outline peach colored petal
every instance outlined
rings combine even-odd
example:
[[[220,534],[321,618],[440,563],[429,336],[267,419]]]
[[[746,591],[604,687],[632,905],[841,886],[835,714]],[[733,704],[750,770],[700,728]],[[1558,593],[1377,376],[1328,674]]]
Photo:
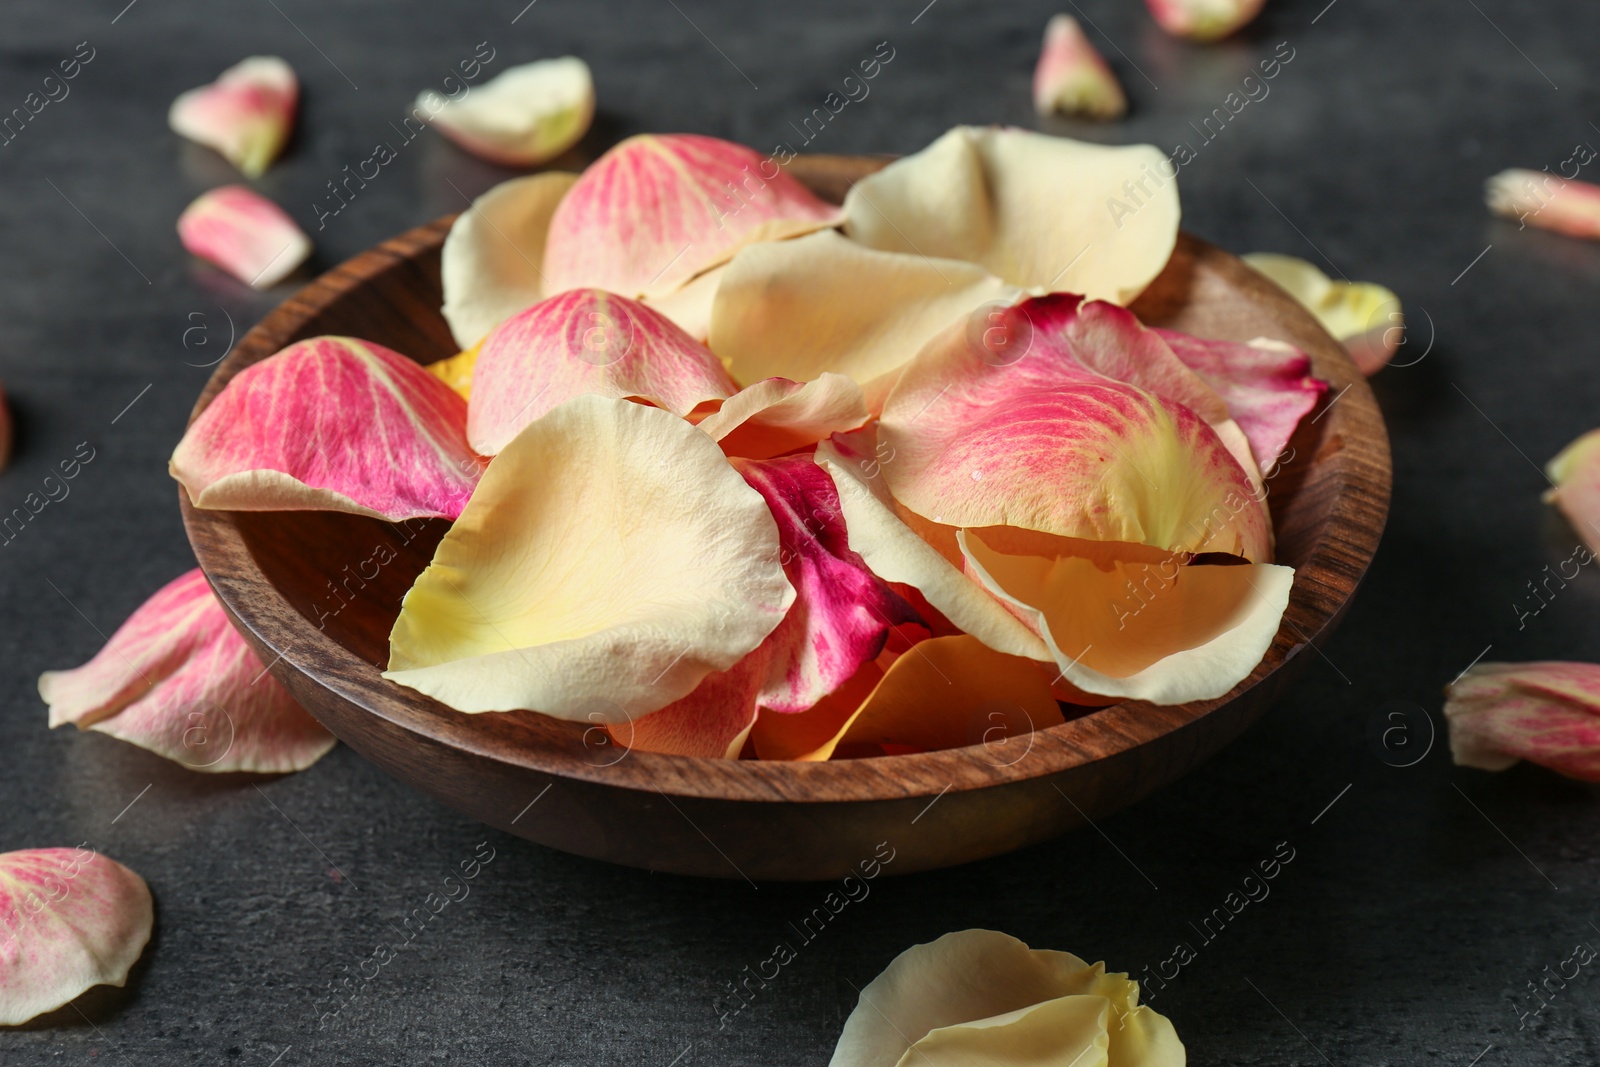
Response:
[[[1518,169],[1510,169],[1491,177],[1486,184],[1486,200],[1493,213],[1530,225],[1568,236],[1600,240],[1600,186],[1583,181],[1567,180],[1547,172]]]
[[[442,312],[457,342],[464,349],[477,345],[496,324],[538,302],[550,289],[545,283],[542,267],[550,218],[578,175],[562,172],[547,172],[503,182],[477,198],[453,223],[441,251]]]
[[[1241,257],[1252,267],[1280,286],[1309,310],[1332,336],[1343,344],[1364,375],[1370,376],[1387,364],[1404,341],[1404,318],[1398,297],[1388,289],[1373,283],[1332,280],[1314,265],[1295,257],[1269,253],[1253,253]]]
[[[239,373],[189,428],[170,460],[169,471],[187,490],[195,507],[227,510],[334,510],[395,521],[428,516],[453,518],[461,512],[481,473],[482,461],[466,443],[467,403],[443,381],[407,358],[381,346],[351,338],[319,337],[299,342]]]
[[[584,722],[602,700],[601,722],[638,718],[688,696],[712,672],[727,671],[752,651],[781,623],[796,595],[783,573],[777,525],[760,494],[746,484],[713,441],[684,419],[662,409],[590,394],[573,398],[527,426],[489,465],[475,493],[408,594],[391,635],[389,670],[383,675],[467,713],[527,709]]]
[[[299,92],[296,76],[286,61],[274,56],[251,56],[225,71],[215,82],[181,94],[170,107],[168,119],[171,130],[188,139],[215,149],[252,179],[260,176],[277,157],[289,138],[294,121]]]
[[[741,250],[724,269],[714,301],[709,343],[738,379],[749,382],[778,376],[806,382],[829,370],[853,378],[867,393],[869,408],[881,399],[894,372],[940,331],[989,303],[1010,303],[1020,292],[972,264],[868,249],[830,230],[790,240],[755,245]]]
[[[467,431],[474,448],[486,455],[497,454],[527,425],[574,396],[592,394],[616,398],[637,398],[684,417],[701,403],[730,397],[739,389],[716,356],[655,310],[636,301],[596,289],[574,289],[549,298],[499,324],[484,341],[474,371],[476,389],[468,410]]]
[[[1249,442],[1257,469],[1270,474],[1301,419],[1313,410],[1328,384],[1310,376],[1310,357],[1288,344],[1261,338],[1244,343],[1196,338],[1176,331],[1156,330],[1178,358],[1204,378],[1221,396]]]
[[[333,748],[335,741],[270,675],[231,624],[200,570],[194,569],[165,586],[132,614],[88,663],[71,670],[45,672],[38,681],[39,693],[48,706],[50,728],[71,724],[113,736],[199,771],[285,773],[306,769]]]
[[[1014,129],[957,127],[926,148],[858,181],[845,199],[846,233],[861,244],[883,251],[973,262],[1013,286],[1074,293],[1123,304],[1132,301],[1164,268],[1176,243],[1180,211],[1172,163],[1154,146],[1107,147]]]
[[[201,195],[184,210],[176,226],[185,250],[210,262],[257,289],[269,289],[288,276],[308,258],[312,249],[311,241],[279,206],[242,185],[217,188]]]
[[[1544,501],[1557,505],[1572,527],[1595,552],[1600,552],[1600,430],[1593,430],[1581,436],[1571,443],[1546,465],[1545,473],[1553,486],[1544,493]]]
[[[726,454],[752,459],[765,459],[801,448],[807,448],[835,433],[857,429],[870,418],[861,390],[850,378],[826,371],[815,380],[803,383],[774,377],[750,385],[724,401],[719,409],[698,422],[699,428],[719,442]]]
[[[1447,687],[1444,711],[1449,727],[1451,748],[1455,764],[1502,771],[1520,760],[1528,760],[1574,778],[1600,782],[1600,665],[1560,662],[1505,663],[1485,662],[1472,666],[1462,677]]]
[[[470,403],[473,374],[481,348],[481,341],[479,345],[475,345],[453,356],[425,365],[424,369],[446,383],[459,395]]]
[[[152,936],[153,902],[145,881],[129,869],[83,845],[76,848],[40,848],[0,853],[0,1025],[16,1025],[63,1006],[97,984],[121,987]]]
[[[1059,13],[1047,23],[1042,50],[1034,72],[1033,95],[1035,111],[1042,116],[1053,114],[1081,115],[1096,119],[1114,119],[1122,117],[1127,111],[1127,99],[1115,75],[1072,16]]]
[[[769,657],[765,644],[728,670],[709,674],[691,693],[667,706],[629,722],[616,723],[605,727],[616,744],[630,750],[713,759],[737,759],[757,718],[759,696],[767,675]]]
[[[1145,0],[1150,12],[1161,28],[1173,35],[1203,42],[1218,40],[1232,34],[1253,20],[1263,8],[1265,0]]]
[[[916,643],[885,669],[866,668],[860,681],[839,687],[837,699],[830,699],[794,716],[763,713],[751,735],[759,758],[811,761],[831,759],[840,748],[863,745],[890,745],[928,751],[982,744],[997,765],[1014,760],[1028,745],[1024,735],[1064,721],[1051,689],[1050,676],[1041,664],[993,651],[969,635],[935,637]],[[859,693],[860,682],[868,684],[867,693]]]
[[[1293,568],[1269,564],[1233,565],[1188,565],[1185,559],[1109,542],[1082,542],[1030,535],[1020,530],[966,530],[957,535],[970,575],[1006,604],[1048,645],[1061,681],[1088,695],[1169,705],[1224,696],[1253,671],[1277,634],[1293,582]]]
[[[744,146],[697,134],[637,135],[618,144],[587,169],[552,217],[545,257],[546,293],[589,286],[631,296],[668,294],[703,271],[725,260],[751,232],[777,220],[816,226],[832,225],[839,211],[820,200],[771,160]],[[792,235],[793,226],[767,232]]]
[[[964,930],[907,949],[863,989],[836,1045],[829,1067],[911,1067],[915,1064],[972,1064],[981,1067],[1029,1067],[1046,1064],[1082,1067],[1183,1067],[1186,1053],[1169,1021],[1139,1002],[1139,986],[1124,973],[1108,973],[1103,963],[1091,965],[1069,953],[1033,949],[1011,936],[988,930]]]
[[[726,264],[722,264],[703,273],[671,293],[656,297],[640,298],[642,302],[654,308],[699,342],[706,343],[709,336],[714,302]]]
[[[433,90],[424,91],[417,99],[413,110],[465,150],[503,166],[532,167],[556,158],[580,141],[594,119],[595,93],[589,66],[580,58],[568,56],[513,66],[482,85],[469,87],[465,95],[453,100]]]

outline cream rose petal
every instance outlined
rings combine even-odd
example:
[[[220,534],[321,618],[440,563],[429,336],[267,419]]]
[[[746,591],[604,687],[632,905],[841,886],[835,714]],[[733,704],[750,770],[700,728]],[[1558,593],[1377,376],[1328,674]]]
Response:
[[[284,279],[307,259],[313,248],[310,240],[284,211],[271,201],[242,185],[231,185],[207,191],[191,203],[180,216],[176,227],[185,250],[210,262],[257,289],[268,289]]]
[[[484,455],[497,454],[528,424],[573,397],[589,393],[616,398],[638,398],[684,417],[701,403],[730,397],[739,389],[716,356],[659,313],[642,303],[595,289],[575,289],[548,298],[497,326],[482,343],[474,369],[474,397],[469,404],[467,426],[471,445]]]
[[[169,471],[185,487],[195,507],[226,510],[334,510],[397,521],[420,517],[454,518],[467,502],[484,462],[466,444],[467,404],[453,389],[418,364],[380,345],[349,338],[321,337],[298,342],[239,373],[192,424],[169,461]]]
[[[563,172],[547,172],[504,182],[478,197],[452,224],[441,252],[442,312],[458,344],[464,349],[478,344],[497,324],[537,302],[552,289],[545,284],[542,266],[550,220],[559,202],[577,180],[577,175]]]
[[[482,85],[469,88],[459,99],[450,99],[431,89],[419,95],[413,110],[464,149],[487,160],[507,166],[532,167],[558,157],[578,142],[589,129],[595,110],[595,92],[591,72],[583,59],[568,56],[513,66]]]
[[[569,401],[532,423],[493,460],[468,504],[407,596],[391,634],[390,667],[384,676],[468,713],[525,709],[582,721],[603,701],[605,722],[641,716],[689,695],[711,672],[727,670],[756,648],[782,620],[796,595],[783,573],[777,527],[760,494],[748,487],[711,439],[670,411],[588,394]]]
[[[1447,686],[1444,711],[1449,727],[1451,749],[1455,764],[1495,771],[1507,769],[1520,760],[1528,760],[1574,778],[1600,782],[1600,666],[1584,663],[1560,662],[1503,663],[1487,662],[1474,665],[1461,678]]]
[[[145,881],[128,868],[85,847],[71,848],[41,848],[0,853],[0,1025],[16,1025],[64,1005],[95,985],[123,986],[131,969],[150,939],[153,923],[153,901]]]
[[[1600,240],[1600,186],[1587,182],[1566,180],[1547,172],[1512,168],[1491,177],[1486,184],[1486,201],[1495,214],[1568,236]]]
[[[847,432],[861,427],[870,418],[861,390],[849,377],[825,371],[820,377],[805,383],[774,377],[750,385],[723,402],[720,408],[697,423],[700,429],[719,442],[727,455],[763,460],[790,451],[811,446],[837,432]]]
[[[1077,293],[1126,305],[1138,296],[1165,266],[1175,246],[1179,219],[1178,195],[1169,160],[1153,146],[1107,147],[1013,129],[956,127],[927,148],[859,181],[845,198],[846,232],[855,241],[879,250],[974,262],[1015,287]]]
[[[1546,465],[1545,473],[1553,486],[1544,493],[1544,500],[1557,506],[1573,528],[1592,550],[1600,554],[1600,430],[1593,430],[1581,436],[1571,443]]]
[[[259,177],[277,157],[287,141],[293,125],[299,94],[297,78],[287,62],[276,56],[256,56],[245,59],[222,73],[214,83],[185,92],[172,103],[168,118],[171,129],[185,138],[215,149],[249,177]]]
[[[844,374],[863,386],[870,406],[881,400],[892,375],[938,332],[991,303],[1011,303],[1021,292],[971,263],[870,250],[831,230],[791,240],[753,245],[740,251],[724,268],[713,305],[709,344],[741,381],[778,377],[807,381],[829,370]]]
[[[702,343],[707,343],[715,299],[726,264],[722,264],[696,277],[671,293],[655,297],[640,298],[642,302],[658,311],[676,324],[687,334]]]
[[[1313,264],[1294,257],[1271,253],[1252,253],[1241,257],[1253,268],[1280,286],[1310,311],[1330,334],[1343,344],[1362,373],[1370,376],[1389,363],[1404,340],[1404,319],[1399,299],[1393,292],[1375,283],[1332,280]]]
[[[231,624],[200,570],[195,569],[166,585],[130,616],[90,662],[71,670],[45,672],[38,681],[39,693],[48,706],[50,728],[71,724],[115,737],[197,770],[211,772],[289,773],[309,767],[334,747],[336,739],[294,701],[266,669]]]
[[[586,170],[552,217],[545,254],[546,293],[581,287],[603,288],[629,297],[665,295],[722,261],[754,234],[769,239],[832,224],[839,214],[769,159],[744,146],[701,135],[671,134],[631,136],[610,150]]]
[[[1127,112],[1127,99],[1113,72],[1072,16],[1058,13],[1047,25],[1042,50],[1034,72],[1033,91],[1035,111],[1042,116],[1058,113],[1100,119],[1118,119]]]
[[[1082,1061],[1117,1067],[1183,1067],[1185,1051],[1169,1021],[1138,1001],[1139,985],[1120,973],[1106,973],[1103,964],[1090,965],[1070,953],[1031,949],[1017,938],[984,929],[950,933],[902,952],[884,972],[863,988],[836,1046],[829,1067],[908,1067],[915,1063],[964,1063],[1016,1067],[1047,1063],[1069,1065],[1087,1049],[1102,1050],[1107,1057]],[[942,1049],[950,1055],[923,1059],[929,1049]]]

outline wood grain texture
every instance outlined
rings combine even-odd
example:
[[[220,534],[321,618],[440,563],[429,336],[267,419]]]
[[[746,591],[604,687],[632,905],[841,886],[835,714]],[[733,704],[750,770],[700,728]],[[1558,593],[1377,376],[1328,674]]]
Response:
[[[1278,636],[1260,666],[1226,698],[1174,707],[1121,703],[1002,745],[817,764],[700,760],[621,751],[597,728],[526,713],[465,715],[379,677],[400,601],[447,527],[437,520],[402,526],[332,513],[239,513],[198,511],[178,492],[191,544],[225,608],[277,679],[341,740],[404,781],[491,825],[568,852],[657,870],[716,877],[795,880],[839,878],[886,841],[896,850],[893,874],[971,861],[1040,841],[1137,800],[1206,760],[1266,710],[1342,616],[1377,547],[1387,512],[1391,475],[1387,436],[1374,397],[1342,349],[1294,300],[1232,256],[1184,234],[1167,269],[1133,307],[1145,322],[1233,341],[1268,335],[1302,347],[1331,388],[1291,441],[1295,456],[1269,483],[1279,560],[1297,567],[1295,587]],[[451,219],[442,219],[392,239],[325,274],[286,301],[246,336],[216,371],[194,408],[197,415],[237,372],[299,339],[326,333],[362,336],[426,362],[455,351],[439,311],[439,249]],[[885,160],[848,157],[800,157],[789,170],[831,200]],[[359,577],[381,545],[396,554],[370,581]]]

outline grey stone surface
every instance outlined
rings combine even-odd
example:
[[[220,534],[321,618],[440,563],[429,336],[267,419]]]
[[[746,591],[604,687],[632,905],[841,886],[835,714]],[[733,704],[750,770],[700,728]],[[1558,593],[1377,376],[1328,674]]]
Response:
[[[1411,312],[1412,348],[1374,382],[1394,433],[1397,503],[1371,579],[1326,654],[1256,729],[1201,771],[1091,830],[980,865],[875,883],[723,1028],[712,1002],[822,898],[823,886],[696,882],[578,860],[493,833],[396,784],[343,747],[306,774],[253,781],[199,776],[103,736],[45,731],[36,674],[83,661],[147,594],[192,564],[164,465],[214,355],[284,294],[249,294],[182,254],[172,224],[190,198],[236,174],[165,129],[169,100],[249,53],[283,54],[304,79],[305,102],[295,146],[258,185],[315,232],[322,267],[449,209],[505,176],[426,133],[318,233],[314,208],[326,182],[389,136],[413,97],[487,40],[500,64],[575,51],[595,67],[602,111],[586,155],[635,130],[696,130],[770,147],[884,39],[896,58],[810,147],[827,152],[911,151],[958,121],[1032,125],[1030,71],[1052,2],[733,3],[719,0],[420,2],[9,0],[0,21],[0,112],[10,111],[85,39],[95,58],[0,154],[0,369],[21,426],[17,461],[0,479],[0,508],[10,510],[83,440],[97,451],[66,497],[0,550],[0,849],[88,842],[145,874],[158,899],[158,935],[126,990],[100,990],[31,1027],[0,1033],[0,1062],[153,1064],[824,1064],[859,988],[907,945],[978,925],[1138,972],[1189,941],[1197,955],[1153,1002],[1174,1021],[1198,1065],[1600,1063],[1600,1013],[1587,969],[1535,1016],[1526,986],[1597,932],[1600,802],[1596,789],[1526,766],[1498,776],[1452,768],[1442,734],[1439,689],[1475,658],[1595,658],[1600,630],[1600,577],[1588,572],[1520,630],[1512,604],[1542,567],[1570,556],[1575,534],[1539,502],[1541,462],[1600,419],[1594,332],[1600,249],[1491,219],[1479,204],[1482,178],[1506,166],[1556,166],[1580,142],[1597,142],[1593,54],[1600,18],[1591,4],[1494,0],[1281,0],[1241,40],[1203,51],[1163,39],[1134,0],[1081,0],[1135,107],[1124,125],[1049,127],[1089,138],[1175,145],[1282,41],[1295,58],[1181,173],[1187,227],[1231,249],[1287,251],[1393,287]],[[482,841],[495,855],[471,888],[332,1020],[330,993]],[[1420,704],[1441,736],[1414,767],[1390,767],[1368,740],[1391,700]],[[1205,943],[1192,927],[1284,840],[1296,855],[1263,899]]]

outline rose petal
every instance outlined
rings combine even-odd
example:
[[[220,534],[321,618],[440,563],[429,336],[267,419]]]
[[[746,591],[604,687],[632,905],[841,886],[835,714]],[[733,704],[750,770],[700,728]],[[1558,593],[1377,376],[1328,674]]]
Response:
[[[277,205],[244,186],[234,185],[211,190],[197,198],[182,212],[176,227],[185,250],[212,263],[257,289],[269,289],[294,271],[311,254],[312,242]]]
[[[1012,609],[1047,644],[1062,681],[1081,692],[1099,697],[1143,700],[1164,706],[1224,696],[1255,669],[1277,634],[1293,583],[1294,569],[1265,563],[1246,565],[1184,565],[1183,560],[1113,543],[1071,542],[1015,530],[966,530],[957,535],[971,575]]]
[[[1315,407],[1328,384],[1309,375],[1311,364],[1308,355],[1290,345],[1261,337],[1246,343],[1197,338],[1171,330],[1156,330],[1180,360],[1194,370],[1219,393],[1248,440],[1257,468],[1267,474],[1273,470],[1300,420]]]
[[[1013,300],[1019,292],[973,264],[869,250],[830,230],[791,240],[754,245],[739,252],[725,268],[715,297],[709,344],[743,382],[780,376],[805,382],[829,370],[844,374],[865,387],[870,408],[885,392],[891,375],[942,329],[987,303]]]
[[[1249,23],[1258,15],[1266,0],[1145,0],[1155,21],[1170,34],[1203,42],[1217,40],[1230,35]]]
[[[1590,781],[1600,781],[1600,665],[1564,662],[1502,663],[1476,663],[1460,679],[1446,687],[1445,714],[1448,722],[1454,763],[1498,772],[1524,759],[1569,776]]]
[[[327,510],[348,512],[393,521],[429,516],[454,518],[461,512],[481,472],[482,462],[466,442],[467,403],[446,384],[413,361],[379,345],[350,338],[320,337],[299,342],[239,373],[192,424],[170,460],[169,471],[186,488],[195,507],[225,510]]]
[[[904,951],[864,989],[841,1034],[829,1067],[892,1067],[922,1062],[994,1065],[1073,1064],[1086,1048],[1108,1050],[1081,1063],[1111,1064],[1115,1067],[1182,1067],[1186,1053],[1169,1021],[1138,1001],[1139,987],[1123,973],[1107,973],[1103,963],[1091,965],[1070,953],[1031,949],[1019,940],[994,931],[966,929]],[[982,1031],[955,1034],[951,1028]],[[943,1060],[929,1050],[945,1052]]]
[[[1331,335],[1343,344],[1364,375],[1373,375],[1391,360],[1404,338],[1404,320],[1398,296],[1382,286],[1365,282],[1333,281],[1314,265],[1294,257],[1268,253],[1254,253],[1241,257],[1252,267],[1277,284],[1308,309]]]
[[[425,365],[424,369],[448,385],[465,400],[470,401],[474,371],[481,348],[481,341],[479,345],[475,345],[453,356]]]
[[[899,624],[923,622],[915,610],[868,569],[860,556],[849,548],[836,492],[830,478],[807,454],[766,460],[734,460],[735,469],[764,497],[778,526],[785,575],[797,593],[794,605],[769,642],[770,668],[759,699],[763,707],[779,713],[804,711],[838,687],[882,651],[891,629]]]
[[[1014,286],[1077,293],[1122,304],[1132,301],[1164,268],[1176,243],[1179,217],[1178,197],[1170,160],[1153,146],[1108,147],[1012,129],[956,127],[927,148],[857,182],[845,200],[846,234],[872,249],[973,262]]]
[[[299,94],[297,79],[288,63],[275,56],[256,56],[245,59],[222,73],[215,82],[183,93],[171,105],[168,118],[171,129],[185,138],[215,149],[249,177],[259,177],[277,157],[290,136]]]
[[[571,398],[587,394],[644,400],[683,417],[702,402],[730,397],[739,389],[717,357],[655,310],[636,301],[595,289],[576,289],[550,297],[497,326],[484,341],[474,372],[476,391],[468,412],[468,437],[478,452],[493,456],[506,446],[525,426]]]
[[[1100,119],[1118,119],[1127,112],[1126,96],[1111,69],[1085,35],[1075,18],[1061,13],[1047,23],[1042,50],[1034,72],[1033,95],[1035,110],[1042,116],[1058,113]]]
[[[724,264],[707,271],[669,294],[640,300],[658,311],[699,342],[706,343],[709,336],[714,302],[726,265]]]
[[[514,66],[455,100],[442,96],[435,90],[427,90],[418,96],[414,111],[464,149],[490,161],[507,166],[534,166],[555,158],[576,144],[589,129],[595,109],[595,92],[589,66],[580,58],[569,56]]]
[[[1515,219],[1522,223],[1573,237],[1600,239],[1600,186],[1582,181],[1569,181],[1547,172],[1518,169],[1510,169],[1491,177],[1486,184],[1486,200],[1492,211],[1502,216]]]
[[[911,512],[952,527],[1010,526],[1085,540],[1127,541],[1172,551],[1230,553],[1256,562],[1270,557],[1271,531],[1252,478],[1212,428],[1185,405],[1164,402],[1146,390],[1095,375],[1036,339],[1039,356],[1000,366],[975,357],[961,344],[942,341],[930,344],[904,369],[885,402],[878,430],[879,442],[894,458],[881,467],[890,494]]]
[[[609,723],[655,711],[691,693],[711,672],[731,669],[781,622],[796,594],[783,575],[777,527],[760,494],[748,487],[710,438],[676,415],[644,405],[589,394],[572,399],[531,424],[491,462],[476,492],[409,593],[391,635],[388,677],[465,712],[531,709],[562,718],[585,719],[598,699],[610,702],[601,718]]]
[[[500,322],[538,302],[546,292],[554,292],[545,283],[542,267],[550,221],[560,201],[577,180],[577,175],[561,172],[548,172],[503,182],[477,198],[453,223],[441,251],[442,312],[458,344],[464,349],[476,345]]]
[[[130,616],[92,660],[76,669],[43,673],[38,691],[49,707],[50,728],[71,724],[113,736],[199,771],[285,773],[306,769],[333,748],[335,741],[270,675],[231,624],[200,570],[194,569],[165,586]]]
[[[991,650],[970,635],[955,635],[919,641],[884,669],[865,669],[861,678],[839,688],[836,695],[797,715],[761,714],[751,735],[759,758],[814,761],[830,759],[841,745],[892,745],[927,751],[983,744],[996,753],[996,762],[1005,762],[1027,746],[1019,737],[1064,722],[1047,674],[1040,664]]]
[[[1556,504],[1571,525],[1595,552],[1600,553],[1600,429],[1583,435],[1571,443],[1546,465],[1546,474],[1553,487],[1545,492],[1544,501]]]
[[[763,460],[796,449],[809,447],[835,433],[857,429],[870,418],[861,390],[850,378],[826,371],[814,381],[801,383],[782,378],[771,378],[752,384],[724,401],[719,409],[697,423],[700,429],[719,442],[727,455]]]
[[[77,849],[59,848],[28,849],[0,854],[0,1025],[16,1025],[63,1006],[97,984],[121,987],[150,939],[153,922],[152,897],[143,879],[124,866],[81,846]]]
[[[757,716],[759,695],[765,683],[770,659],[765,643],[727,671],[709,673],[689,695],[630,722],[617,723],[606,727],[614,742],[630,750],[711,759],[738,759]]]
[[[744,146],[700,135],[636,135],[616,145],[586,170],[552,217],[544,263],[547,293],[592,286],[631,297],[668,294],[699,273],[725,260],[756,230],[770,237],[833,224],[839,214],[769,159]]]

